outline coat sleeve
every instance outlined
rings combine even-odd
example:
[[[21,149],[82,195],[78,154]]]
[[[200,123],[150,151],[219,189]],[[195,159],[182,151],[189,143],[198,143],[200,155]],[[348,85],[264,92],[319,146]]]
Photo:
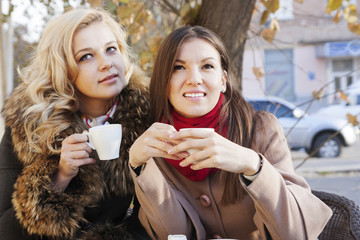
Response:
[[[294,170],[290,151],[282,128],[273,114],[263,114],[262,119],[266,123],[265,136],[266,140],[265,142],[262,134],[257,138],[261,139],[258,144],[263,164],[262,168],[260,172],[251,184],[247,185],[243,182],[241,183],[253,200],[256,210],[254,218],[255,223],[264,236],[265,234],[264,225],[273,239],[316,239],[330,218],[332,213],[331,209],[314,195],[311,192],[311,190],[304,178],[296,174]],[[264,133],[260,130],[259,133]]]
[[[188,239],[192,239],[192,235],[195,225],[197,239],[205,239],[205,231],[195,210],[180,191],[177,190],[173,187],[166,180],[154,161],[152,158],[147,163],[145,168],[139,176],[132,172],[132,176],[134,180],[136,194],[140,203],[141,207],[139,211],[139,218],[142,224],[152,239],[167,239],[168,235],[177,234],[185,234]]]
[[[11,239],[25,239],[27,235],[17,219],[16,219],[13,207],[11,201],[11,197],[14,190],[14,185],[18,176],[22,169],[22,165],[17,158],[16,154],[14,152],[12,143],[11,138],[10,129],[7,127],[5,130],[2,140],[0,144],[0,210],[0,235],[2,240]]]

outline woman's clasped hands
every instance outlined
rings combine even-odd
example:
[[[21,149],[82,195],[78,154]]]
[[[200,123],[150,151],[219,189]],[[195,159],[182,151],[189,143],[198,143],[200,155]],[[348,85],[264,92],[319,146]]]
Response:
[[[207,168],[216,168],[231,172],[242,173],[246,175],[252,175],[258,170],[259,157],[256,152],[248,148],[243,147],[225,138],[216,132],[211,128],[188,128],[177,131],[172,125],[161,123],[154,123],[147,131],[136,140],[130,150],[130,163],[132,167],[137,167],[145,163],[153,157],[160,157],[182,161],[178,164],[183,167],[190,166],[191,169],[196,170]],[[238,161],[239,157],[242,161]]]

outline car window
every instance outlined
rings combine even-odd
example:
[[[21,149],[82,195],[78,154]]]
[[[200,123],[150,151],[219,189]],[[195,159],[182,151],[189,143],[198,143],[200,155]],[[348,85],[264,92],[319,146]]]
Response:
[[[252,101],[252,100],[248,102],[253,106],[256,111],[267,111],[273,114],[278,118],[285,117],[293,117],[292,110],[286,106],[276,102],[268,101],[261,101],[263,100],[256,101]]]

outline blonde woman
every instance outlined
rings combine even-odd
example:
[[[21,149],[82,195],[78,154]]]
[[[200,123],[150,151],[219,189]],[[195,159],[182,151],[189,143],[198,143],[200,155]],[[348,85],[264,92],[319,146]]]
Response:
[[[6,130],[0,146],[0,189],[1,201],[0,234],[2,239],[25,239],[30,236],[36,239],[142,239],[147,237],[137,218],[138,203],[134,197],[134,189],[128,166],[128,151],[131,145],[147,126],[149,109],[147,85],[147,78],[132,60],[126,40],[126,32],[106,11],[95,9],[75,9],[51,20],[46,27],[29,65],[20,70],[21,83],[14,91],[4,106],[2,113],[6,123]],[[82,132],[92,127],[111,123],[122,123],[123,135],[119,159],[108,161],[99,161],[96,155],[86,143],[88,137]]]

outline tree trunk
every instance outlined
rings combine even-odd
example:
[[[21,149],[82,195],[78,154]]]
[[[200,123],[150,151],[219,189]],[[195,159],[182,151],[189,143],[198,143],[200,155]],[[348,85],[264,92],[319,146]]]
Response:
[[[242,65],[245,43],[252,14],[256,1],[252,0],[228,0],[224,1],[214,0],[203,0],[202,3],[196,24],[206,27],[218,34],[222,39],[229,53],[232,63],[232,67],[234,74],[235,86],[242,90],[241,82],[242,76]]]

